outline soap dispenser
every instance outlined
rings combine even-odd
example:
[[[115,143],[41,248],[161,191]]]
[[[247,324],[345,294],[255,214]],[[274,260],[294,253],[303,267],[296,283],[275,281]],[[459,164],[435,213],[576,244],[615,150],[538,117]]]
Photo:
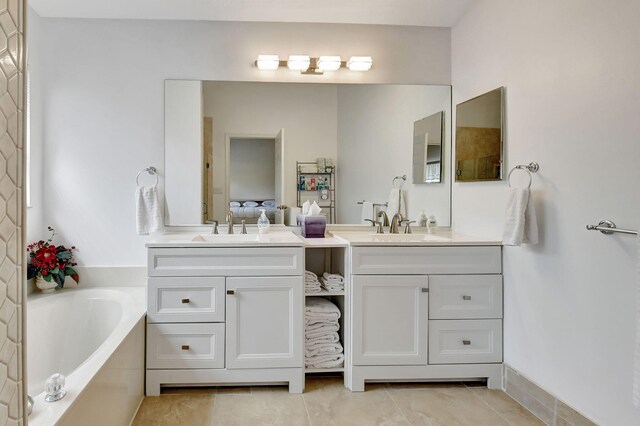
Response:
[[[269,220],[266,215],[266,209],[260,209],[261,213],[261,214],[257,222],[259,235],[260,234],[267,234],[269,230],[270,224]]]
[[[427,227],[428,221],[427,217],[424,210],[421,210],[420,213],[419,222],[418,220],[420,228],[421,227]]]
[[[430,215],[427,224],[427,228],[429,233],[433,232],[437,226],[437,224],[436,219],[434,215]]]

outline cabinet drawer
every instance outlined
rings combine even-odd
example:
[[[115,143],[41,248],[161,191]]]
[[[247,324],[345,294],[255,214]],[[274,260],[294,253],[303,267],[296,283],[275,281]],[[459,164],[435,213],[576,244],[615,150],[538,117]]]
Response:
[[[154,369],[178,369],[201,368],[224,368],[224,355],[225,325],[221,323],[211,323],[207,324],[147,324],[147,368]]]
[[[429,364],[450,364],[495,363],[502,362],[502,320],[495,319],[491,320],[429,320]]]
[[[502,275],[449,275],[447,276],[429,276],[430,283],[429,314],[430,319],[497,319],[502,318]]]
[[[353,274],[363,274],[367,275],[376,274],[409,275],[454,274],[501,274],[501,248],[497,246],[457,246],[455,247],[352,247]]]
[[[149,248],[148,253],[148,276],[262,276],[303,275],[303,249],[298,247],[264,248]]]
[[[148,323],[164,322],[224,322],[225,316],[225,279],[221,277],[204,278],[200,277],[182,277],[178,278],[148,278]]]

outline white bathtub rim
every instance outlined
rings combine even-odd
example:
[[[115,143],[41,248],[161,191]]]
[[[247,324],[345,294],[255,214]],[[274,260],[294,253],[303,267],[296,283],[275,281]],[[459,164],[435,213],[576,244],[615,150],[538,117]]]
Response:
[[[120,293],[119,297],[123,299],[123,309],[122,316],[111,335],[85,360],[67,377],[65,388],[67,392],[66,396],[61,400],[51,403],[44,401],[44,392],[37,395],[31,395],[34,399],[34,409],[28,420],[29,426],[50,426],[56,424],[79,398],[88,385],[101,370],[113,353],[117,351],[131,331],[140,321],[144,321],[146,316],[145,289],[138,287],[104,287],[102,288],[93,288],[61,290],[56,296],[71,296],[70,293],[89,292],[100,294],[115,292]],[[52,295],[33,295],[29,300],[44,298]],[[28,381],[28,365],[26,375]]]

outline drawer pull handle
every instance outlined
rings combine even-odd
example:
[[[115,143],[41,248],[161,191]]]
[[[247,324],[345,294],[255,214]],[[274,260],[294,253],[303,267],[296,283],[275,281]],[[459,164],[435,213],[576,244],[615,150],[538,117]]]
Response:
[[[429,288],[421,288],[421,292],[426,293],[430,292],[429,291]]]
[[[235,291],[233,290],[226,290],[226,294],[229,295],[234,295],[235,293]]]
[[[471,296],[468,295],[464,295],[462,296],[463,300],[467,301],[471,300]]]
[[[190,349],[189,345],[182,345],[181,348],[184,351],[188,351]]]
[[[188,304],[190,303],[190,299],[188,298],[182,298],[181,301],[183,304]]]
[[[467,346],[465,345],[470,345],[471,343],[471,341],[469,340],[464,340],[462,341],[463,345]]]

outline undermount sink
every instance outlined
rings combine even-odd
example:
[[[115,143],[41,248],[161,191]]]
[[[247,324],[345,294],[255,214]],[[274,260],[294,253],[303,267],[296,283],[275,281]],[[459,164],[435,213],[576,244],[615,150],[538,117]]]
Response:
[[[259,234],[212,234],[210,235],[197,235],[190,241],[197,242],[205,242],[224,243],[228,242],[232,243],[249,242],[259,242]]]

